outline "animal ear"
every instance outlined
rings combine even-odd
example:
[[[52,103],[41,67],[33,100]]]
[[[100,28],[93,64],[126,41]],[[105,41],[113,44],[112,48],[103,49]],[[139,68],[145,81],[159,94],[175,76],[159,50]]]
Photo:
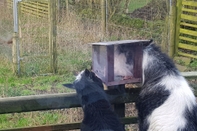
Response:
[[[150,38],[149,43],[152,43],[153,41],[153,39],[151,39]]]
[[[66,86],[64,87],[75,89],[74,85],[70,83],[66,84],[63,84],[63,86]]]
[[[86,68],[84,72],[86,77],[89,77],[90,75],[90,71],[87,69]]]

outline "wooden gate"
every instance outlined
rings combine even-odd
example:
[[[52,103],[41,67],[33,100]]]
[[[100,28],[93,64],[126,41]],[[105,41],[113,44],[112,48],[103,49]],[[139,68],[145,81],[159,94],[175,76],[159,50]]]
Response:
[[[19,31],[17,35],[18,38],[19,36],[19,48],[15,49],[20,51],[20,64],[16,63],[20,66],[20,70],[17,74],[35,75],[40,74],[57,73],[57,65],[56,42],[56,4],[57,0],[23,0],[20,2],[18,2],[18,17],[19,29]],[[13,7],[13,1],[11,0],[7,0],[7,6],[12,9]],[[17,53],[12,53],[15,54]]]
[[[197,58],[197,1],[193,0],[177,0],[177,13],[176,32],[176,50],[176,54],[183,56],[194,58]]]

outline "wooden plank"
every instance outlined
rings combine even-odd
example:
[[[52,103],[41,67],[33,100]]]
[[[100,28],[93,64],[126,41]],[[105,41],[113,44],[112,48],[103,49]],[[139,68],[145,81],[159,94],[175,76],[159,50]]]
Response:
[[[45,5],[44,4],[40,4],[38,3],[38,4],[37,3],[30,3],[29,1],[28,3],[24,3],[24,2],[22,2],[22,5],[30,7],[37,9],[43,10],[43,9],[45,10],[48,9],[48,3],[45,4]],[[44,6],[43,6],[44,5]]]
[[[180,36],[179,35],[179,39],[191,42],[196,43],[197,43],[197,39],[193,39],[188,37]]]
[[[181,75],[189,79],[193,78],[191,79],[196,78],[197,78],[197,71],[193,72],[181,72]]]
[[[195,31],[190,30],[186,29],[180,28],[180,33],[181,33],[193,36],[197,36],[197,32]]]
[[[183,19],[193,21],[197,21],[197,16],[196,18],[193,14],[193,16],[191,15],[181,14],[181,19]]]
[[[37,1],[42,2],[48,2],[50,0],[21,0],[24,2],[39,2]]]
[[[178,55],[189,57],[193,58],[197,58],[197,55],[194,55],[186,53],[179,51],[178,50]]]
[[[30,15],[41,17],[48,18],[48,14],[44,15],[46,14],[38,14],[34,11],[30,10],[24,10],[22,7],[21,11],[22,9],[22,13],[28,14],[32,14]]]
[[[195,51],[197,51],[197,46],[187,44],[179,43],[178,47],[184,49]]]
[[[44,126],[30,127],[21,128],[9,129],[0,130],[1,131],[58,131],[69,130],[80,129],[80,127],[81,123],[67,123],[63,124],[59,124],[49,125]],[[136,124],[137,122],[137,117],[129,117],[127,118],[121,118],[120,121],[124,124]]]
[[[189,9],[184,7],[183,6],[182,11],[186,12],[197,13],[197,10],[193,9]]]
[[[182,1],[183,6],[184,5],[193,6],[197,7],[197,2],[195,1],[187,1],[186,0]]]
[[[181,12],[182,6],[182,2],[179,0],[177,1],[176,2],[176,9],[177,9],[175,14],[177,14],[173,17],[176,17],[175,22],[176,20],[175,26],[176,24],[175,28],[176,32],[175,33],[175,55],[179,54],[178,53],[178,45],[180,33],[180,26],[181,18],[181,14],[182,10]]]
[[[168,15],[169,19],[169,23],[168,21],[169,25],[168,23],[169,29],[168,27],[169,31],[169,38],[168,36],[169,40],[168,54],[171,58],[172,57],[175,55],[175,49],[176,51],[175,47],[176,33],[175,34],[176,30],[175,31],[176,27],[176,17],[175,17],[177,13],[176,10],[177,12],[176,5],[176,0],[171,0],[171,3],[168,4],[170,4],[169,9],[170,7],[169,12],[169,17]]]
[[[190,27],[197,28],[197,24],[191,24],[183,22],[181,22],[180,25],[186,26]]]
[[[27,13],[36,14],[42,16],[46,16],[47,17],[48,16],[48,12],[43,12],[45,11],[42,12],[30,9],[26,7],[23,7],[20,9],[24,12],[22,13],[29,14]]]
[[[49,94],[41,95],[25,96],[13,97],[5,98],[1,98],[0,101],[0,114],[11,113],[16,113],[34,111],[38,111],[56,109],[69,108],[76,107],[80,107],[80,105],[77,97],[75,93],[60,93],[62,94],[56,93],[58,94]],[[136,101],[138,94],[140,90],[139,88],[134,88],[136,89],[128,89],[124,95],[118,94],[112,95],[113,90],[109,90],[105,92],[108,94],[109,99],[112,104],[116,103],[116,104],[133,102]]]

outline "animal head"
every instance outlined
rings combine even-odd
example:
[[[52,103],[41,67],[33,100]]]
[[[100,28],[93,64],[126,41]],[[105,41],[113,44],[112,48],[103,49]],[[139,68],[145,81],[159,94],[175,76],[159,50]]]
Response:
[[[75,80],[72,84],[64,84],[65,87],[71,88],[76,90],[77,94],[82,105],[90,104],[99,100],[104,99],[108,100],[107,99],[106,95],[103,89],[104,88],[101,79],[96,76],[95,73],[86,69],[82,71],[77,75],[77,76]]]

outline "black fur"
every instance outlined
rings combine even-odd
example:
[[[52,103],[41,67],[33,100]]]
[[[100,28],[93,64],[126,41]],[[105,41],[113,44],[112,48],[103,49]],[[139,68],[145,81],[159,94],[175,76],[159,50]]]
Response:
[[[78,79],[75,80],[72,86],[68,85],[71,87],[75,88],[83,109],[84,114],[84,118],[82,122],[81,129],[83,131],[124,131],[123,125],[120,122],[117,116],[114,112],[108,99],[103,89],[103,85],[101,80],[92,72],[86,69],[79,74]]]
[[[142,131],[147,131],[149,127],[150,124],[148,120],[147,120],[154,110],[161,106],[169,97],[171,94],[171,90],[167,90],[164,85],[159,84],[164,78],[167,75],[177,77],[181,77],[181,76],[178,70],[172,60],[165,54],[161,52],[160,48],[151,42],[150,41],[151,44],[144,48],[143,55],[144,56],[146,52],[148,54],[146,59],[154,59],[154,61],[152,62],[148,62],[146,66],[143,70],[144,76],[142,89],[139,95],[138,101],[136,102],[136,106],[138,110],[139,126],[139,130]],[[185,127],[183,128],[178,128],[177,131],[197,131],[197,106],[193,104],[192,110],[186,109],[185,110],[184,115],[185,113],[185,118],[187,122]],[[145,59],[142,60],[145,61]]]

